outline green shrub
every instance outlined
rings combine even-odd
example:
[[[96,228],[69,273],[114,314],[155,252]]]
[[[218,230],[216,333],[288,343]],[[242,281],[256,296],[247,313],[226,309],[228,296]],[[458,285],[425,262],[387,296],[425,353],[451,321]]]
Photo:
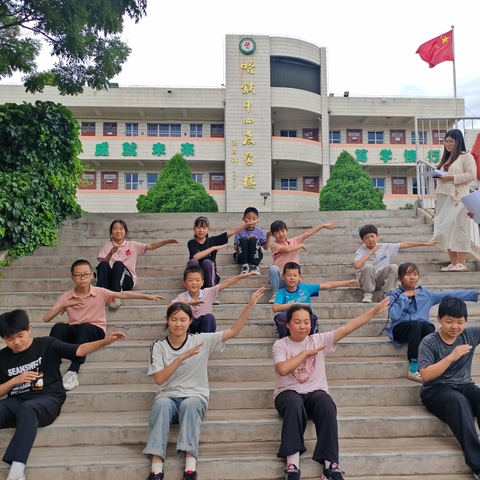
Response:
[[[78,138],[79,126],[70,111],[61,105],[50,102],[37,101],[35,105],[24,103],[20,105],[8,104],[0,105],[0,148],[2,159],[0,178],[0,250],[9,250],[9,254],[13,257],[29,255],[38,247],[44,245],[54,245],[56,241],[56,231],[60,222],[72,214],[80,215],[81,210],[76,201],[76,192],[83,166],[77,156],[81,151],[81,143]]]
[[[374,188],[371,177],[365,172],[352,155],[344,150],[339,156],[336,163],[332,169],[331,175],[326,184],[321,191],[320,198],[320,211],[359,210],[382,210],[387,208],[382,200],[383,198],[383,193],[380,189]]]
[[[167,212],[218,212],[218,206],[214,198],[210,196],[202,185],[191,179],[191,172],[185,159],[180,154],[176,154],[168,161],[159,176],[155,185],[144,195],[140,195],[137,200],[137,210],[142,213]]]

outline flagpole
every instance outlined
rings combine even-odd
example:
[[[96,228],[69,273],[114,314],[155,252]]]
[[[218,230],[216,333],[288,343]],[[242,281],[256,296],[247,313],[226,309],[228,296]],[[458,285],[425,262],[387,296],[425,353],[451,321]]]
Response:
[[[452,24],[452,43],[453,63],[452,61],[453,67],[453,75],[454,97],[454,101],[455,123],[455,128],[458,128],[458,122],[457,101],[457,95],[456,78],[455,57],[455,53],[454,46],[455,48],[454,39],[454,26]]]

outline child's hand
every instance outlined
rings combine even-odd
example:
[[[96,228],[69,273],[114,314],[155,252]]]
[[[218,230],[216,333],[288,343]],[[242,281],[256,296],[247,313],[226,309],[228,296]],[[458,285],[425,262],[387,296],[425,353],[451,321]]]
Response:
[[[382,247],[378,244],[376,244],[370,251],[372,254],[379,250]]]
[[[347,281],[347,286],[352,287],[358,286],[359,285],[357,280],[355,279]]]
[[[418,295],[418,289],[413,289],[415,290],[411,290],[403,292],[407,297],[412,297],[416,295],[417,293]]]
[[[430,242],[425,242],[425,246],[437,246],[438,242],[436,241],[428,241]]]
[[[119,248],[118,246],[114,246],[110,251],[110,255],[112,255],[117,252],[118,248]]]
[[[82,300],[70,300],[66,302],[63,307],[64,309],[75,306],[84,304]]]
[[[255,291],[250,298],[249,302],[247,303],[250,305],[256,305],[256,304],[263,294],[265,290],[265,287],[261,287]]]
[[[196,306],[203,305],[204,303],[204,301],[202,300],[191,300],[185,303],[189,304],[187,305]]]
[[[267,231],[266,233],[266,237],[267,239],[271,237],[272,236],[272,232],[271,231]]]
[[[254,220],[251,220],[247,222],[245,222],[245,227],[255,227],[258,222],[263,218],[261,217],[258,218]]]
[[[35,371],[27,371],[15,377],[15,385],[20,385],[24,383],[29,383],[37,379],[39,374]]]
[[[185,361],[187,359],[198,354],[200,349],[203,345],[203,343],[201,343],[191,348],[185,352],[182,356]]]
[[[467,344],[468,345],[460,345],[454,348],[452,352],[451,352],[449,356],[453,361],[457,361],[459,359],[463,356],[469,353],[472,348],[472,346]]]
[[[374,311],[375,315],[377,315],[388,309],[389,304],[390,302],[390,298],[387,296],[380,302],[375,306],[374,306],[372,310]]]
[[[214,249],[218,251],[227,247],[228,247],[228,243],[225,244],[217,246],[214,247]]]
[[[106,336],[104,340],[105,346],[111,345],[112,344],[118,340],[124,340],[126,339],[126,335],[122,332],[113,332]]]
[[[322,346],[312,349],[304,351],[308,358],[309,357],[314,356],[318,354],[320,351],[325,349],[326,347],[326,345],[322,345]]]
[[[306,253],[307,249],[307,248],[305,244],[303,243],[299,245],[301,249],[302,248]]]
[[[153,300],[157,301],[164,300],[166,299],[162,296],[158,295],[148,295],[148,300]]]
[[[171,239],[166,240],[166,243],[169,244],[179,244],[179,241],[177,239],[173,238]]]
[[[325,229],[333,230],[333,226],[336,224],[333,222],[328,222],[330,223],[326,223],[322,225],[322,228],[327,228]]]
[[[472,212],[467,212],[467,216],[472,219],[474,218],[474,213]]]

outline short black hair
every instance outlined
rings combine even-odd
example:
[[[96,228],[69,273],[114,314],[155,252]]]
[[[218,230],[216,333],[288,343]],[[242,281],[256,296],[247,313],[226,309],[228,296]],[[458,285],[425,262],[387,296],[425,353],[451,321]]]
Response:
[[[359,235],[362,240],[363,239],[365,235],[372,233],[378,235],[378,230],[376,226],[372,224],[368,224],[359,229]]]
[[[286,324],[287,324],[291,321],[293,314],[297,311],[302,310],[306,310],[309,315],[311,325],[313,321],[313,312],[310,306],[301,304],[294,304],[287,310],[286,315]],[[287,329],[288,333],[289,336],[291,332]]]
[[[295,262],[288,262],[284,265],[283,270],[283,274],[285,274],[287,269],[294,270],[298,270],[299,274],[301,274],[301,268],[299,264]]]
[[[11,337],[16,334],[22,331],[28,331],[30,324],[28,316],[25,310],[18,309],[12,311],[3,313],[0,317],[0,337],[5,338]]]
[[[273,222],[270,227],[270,230],[272,234],[277,232],[283,229],[288,230],[287,226],[285,222],[281,220],[277,220]]]
[[[202,279],[204,279],[204,274],[203,270],[200,266],[194,265],[192,266],[187,266],[184,271],[183,276],[183,280],[185,281],[189,273],[198,273],[200,274]]]
[[[466,303],[461,299],[457,297],[451,296],[445,296],[442,300],[439,306],[438,311],[438,317],[442,318],[445,316],[449,316],[453,318],[460,318],[464,317],[467,321],[468,313]]]
[[[259,214],[258,210],[254,207],[247,207],[244,212],[243,214],[244,218],[248,213],[254,213],[258,218]]]
[[[74,271],[74,269],[78,266],[83,266],[81,265],[88,266],[92,272],[93,270],[91,264],[87,260],[81,259],[74,261],[70,270],[72,275]]]
[[[166,319],[167,319],[174,314],[180,311],[181,311],[187,314],[190,318],[191,320],[193,317],[193,313],[191,307],[187,304],[183,302],[175,302],[170,305],[167,310],[166,315]]]

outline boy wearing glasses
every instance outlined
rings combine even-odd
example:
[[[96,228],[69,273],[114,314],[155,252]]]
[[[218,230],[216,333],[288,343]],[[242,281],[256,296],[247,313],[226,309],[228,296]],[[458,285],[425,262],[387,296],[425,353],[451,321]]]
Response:
[[[115,298],[126,299],[164,300],[163,296],[138,293],[130,291],[115,292],[103,288],[92,286],[90,282],[93,275],[91,264],[85,260],[76,260],[71,267],[71,277],[74,283],[75,287],[61,296],[50,311],[44,315],[44,322],[49,322],[59,314],[63,315],[67,311],[68,323],[57,323],[51,328],[50,336],[67,343],[81,344],[104,339],[106,330],[106,318],[105,305],[113,302]],[[74,358],[63,379],[63,385],[66,390],[72,390],[79,385],[78,375],[80,367],[85,361],[86,356]]]

